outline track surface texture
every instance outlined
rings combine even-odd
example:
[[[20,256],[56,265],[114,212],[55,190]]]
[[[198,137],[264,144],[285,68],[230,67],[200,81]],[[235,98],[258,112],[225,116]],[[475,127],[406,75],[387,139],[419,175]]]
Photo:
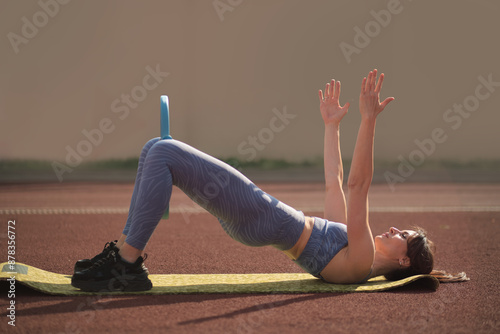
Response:
[[[391,225],[402,228],[418,225],[428,230],[429,236],[437,245],[437,268],[452,272],[465,271],[472,280],[464,283],[442,284],[435,293],[413,286],[377,293],[332,294],[292,294],[116,296],[70,297],[44,295],[16,285],[15,296],[16,314],[15,329],[8,324],[7,307],[12,299],[7,297],[8,285],[2,282],[0,333],[204,333],[500,333],[500,296],[497,279],[500,267],[500,184],[400,184],[392,192],[387,185],[377,184],[370,189],[371,223],[373,234],[385,233]],[[118,238],[125,222],[133,184],[105,183],[64,183],[60,184],[18,184],[0,185],[0,240],[3,257],[7,258],[7,225],[9,220],[16,220],[16,261],[59,273],[70,274],[75,260],[90,257],[100,252],[106,242]],[[285,255],[270,247],[254,248],[243,246],[225,235],[215,218],[199,209],[179,189],[174,189],[169,220],[161,221],[146,250],[149,256],[146,263],[151,273],[163,274],[228,273],[265,273],[302,272]],[[324,187],[319,183],[265,183],[257,185],[272,195],[309,215],[322,216]]]

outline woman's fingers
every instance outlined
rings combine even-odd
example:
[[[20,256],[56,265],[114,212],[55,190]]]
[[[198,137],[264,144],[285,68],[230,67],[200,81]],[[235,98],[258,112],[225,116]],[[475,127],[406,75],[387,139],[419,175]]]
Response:
[[[321,89],[319,91],[319,98],[321,104],[323,101],[323,93]]]
[[[384,73],[381,73],[380,77],[379,78],[378,82],[375,89],[375,92],[378,93],[380,92],[383,84],[384,77]]]
[[[336,82],[333,78],[330,83],[326,83],[324,92],[324,96],[322,91],[320,97],[323,102],[323,99],[338,98],[340,91],[340,82]]]
[[[373,91],[374,87],[374,84],[376,76],[376,70],[374,70],[370,72],[370,79],[369,84],[368,91]]]
[[[335,90],[333,96],[334,101],[336,101],[338,102],[339,100],[341,88],[341,84],[340,81],[337,81],[335,86]]]
[[[363,78],[361,89],[362,93],[365,93],[369,91],[373,91],[379,93],[382,87],[384,78],[384,74],[382,72],[377,83],[377,69],[373,69],[375,70],[369,72],[368,76]]]
[[[383,110],[386,106],[386,105],[391,102],[396,98],[392,97],[389,97],[385,99],[380,105],[380,106],[382,109]]]
[[[377,69],[373,69],[375,70],[369,72],[368,76],[363,79],[361,87],[360,102],[360,112],[375,112],[376,115],[381,112],[388,104],[394,100],[394,97],[387,97],[384,101],[380,102],[380,92],[383,85],[384,78],[384,74],[382,72],[379,77],[377,81]]]
[[[373,71],[372,78],[371,89],[374,89],[376,85],[377,73],[377,69],[374,69]]]

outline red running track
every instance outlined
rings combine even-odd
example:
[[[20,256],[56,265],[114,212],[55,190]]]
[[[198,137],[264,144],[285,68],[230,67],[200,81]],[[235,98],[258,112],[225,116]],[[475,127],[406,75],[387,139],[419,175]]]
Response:
[[[44,295],[16,286],[16,332],[23,333],[99,333],[111,332],[134,333],[297,333],[312,332],[341,333],[500,333],[500,296],[497,279],[499,271],[500,184],[402,184],[393,192],[385,185],[374,185],[370,191],[371,224],[374,234],[384,232],[391,226],[406,228],[416,224],[426,228],[437,246],[437,268],[453,271],[465,271],[472,281],[456,284],[442,284],[435,293],[411,287],[380,293],[326,294],[184,295],[104,297],[69,297]],[[104,243],[118,237],[124,224],[133,184],[69,183],[65,184],[38,184],[0,185],[0,235],[2,254],[6,254],[7,221],[16,219],[16,260],[48,270],[70,274],[76,259],[92,256],[101,251]],[[215,218],[199,210],[178,190],[173,193],[171,218],[160,223],[146,250],[149,255],[147,265],[151,273],[251,273],[302,272],[284,255],[270,247],[250,248],[233,241],[223,232]],[[267,192],[310,215],[321,215],[323,185],[300,183],[296,184],[258,184]],[[2,284],[0,328],[2,333],[14,332],[7,322],[7,284]]]

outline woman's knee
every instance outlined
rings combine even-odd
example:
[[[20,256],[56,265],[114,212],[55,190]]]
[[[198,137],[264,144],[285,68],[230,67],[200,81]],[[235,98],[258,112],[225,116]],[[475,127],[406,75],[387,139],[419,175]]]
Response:
[[[141,151],[141,155],[145,154],[149,153],[148,152],[152,147],[155,144],[162,139],[160,137],[156,137],[149,140],[143,147]]]
[[[176,159],[172,159],[172,157],[176,156],[174,157],[178,158],[183,155],[179,147],[182,143],[178,141],[172,139],[168,139],[164,140],[160,139],[160,140],[153,141],[155,140],[149,141],[153,143],[149,150],[147,154],[147,160],[161,160],[171,162]],[[157,158],[161,157],[161,159]]]
[[[166,152],[174,150],[178,150],[180,146],[182,143],[176,140],[172,139],[161,139],[154,142],[151,148],[151,150],[155,151],[159,151]]]

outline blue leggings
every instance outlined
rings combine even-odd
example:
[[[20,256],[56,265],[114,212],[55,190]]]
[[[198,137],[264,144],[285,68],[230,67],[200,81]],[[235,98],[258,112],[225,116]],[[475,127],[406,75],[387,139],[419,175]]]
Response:
[[[291,249],[298,240],[304,228],[305,222],[304,214],[279,201],[261,190],[240,172],[228,165],[184,143],[173,139],[163,140],[156,138],[149,141],[144,147],[140,156],[137,174],[128,217],[123,233],[127,235],[126,242],[133,247],[143,250],[148,242],[169,204],[173,184],[179,188],[195,202],[219,219],[220,224],[228,235],[245,245],[258,247],[269,245],[281,250]]]

